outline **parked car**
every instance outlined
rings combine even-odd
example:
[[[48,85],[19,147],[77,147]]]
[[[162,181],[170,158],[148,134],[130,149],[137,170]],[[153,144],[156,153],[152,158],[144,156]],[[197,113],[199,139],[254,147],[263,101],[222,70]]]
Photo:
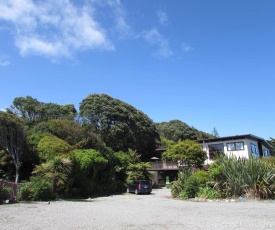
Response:
[[[150,194],[152,191],[152,185],[150,181],[148,180],[138,180],[136,181],[135,181],[131,184],[128,186],[127,191],[129,193],[135,193],[136,195],[139,194],[143,193]]]

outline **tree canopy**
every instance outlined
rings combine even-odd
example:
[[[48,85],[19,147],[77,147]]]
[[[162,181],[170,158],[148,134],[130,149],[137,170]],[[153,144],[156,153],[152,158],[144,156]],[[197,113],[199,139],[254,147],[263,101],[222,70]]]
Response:
[[[190,166],[194,166],[200,168],[201,168],[207,158],[206,152],[202,150],[201,146],[196,142],[191,140],[183,140],[185,141],[180,141],[176,144],[169,146],[167,150],[163,153],[162,158],[166,160],[179,161],[180,161],[185,165]]]
[[[150,158],[154,153],[159,136],[154,123],[147,115],[128,104],[104,94],[91,94],[80,103],[80,114],[96,131],[100,133],[105,143],[115,151],[126,151],[129,149],[137,150],[140,155],[141,153],[143,159]]]
[[[36,99],[31,97],[32,96],[27,96],[26,98],[22,97],[18,97],[14,99],[13,103],[14,104],[7,109],[8,112],[16,115],[22,118],[29,124],[34,124],[42,121],[46,121],[52,119],[72,119],[76,116],[77,112],[74,106],[75,105],[70,104],[66,105],[60,105],[53,103],[46,103],[40,102]]]
[[[176,142],[180,140],[187,140],[185,139],[194,140],[208,138],[212,137],[211,136],[210,134],[205,133],[187,125],[187,124],[179,120],[172,120],[168,122],[166,122],[156,123],[157,130],[160,136],[165,138],[169,140],[172,140]]]
[[[38,149],[40,159],[45,162],[54,158],[55,157],[59,156],[62,157],[69,158],[72,152],[72,148],[68,143],[63,140],[58,138],[58,137],[52,135],[50,136],[46,136],[42,138],[39,142],[37,147]]]

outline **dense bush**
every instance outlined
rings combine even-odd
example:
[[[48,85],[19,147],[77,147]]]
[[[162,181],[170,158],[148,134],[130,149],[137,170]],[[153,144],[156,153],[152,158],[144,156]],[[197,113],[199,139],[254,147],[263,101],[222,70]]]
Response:
[[[40,177],[32,177],[30,182],[20,186],[19,191],[18,200],[27,201],[46,201],[51,200],[56,198],[56,196],[53,192],[53,187],[52,183],[48,180],[44,179]]]
[[[185,183],[182,191],[180,195],[181,198],[193,198],[197,196],[200,188],[202,188],[206,187],[207,183],[209,180],[209,172],[208,172],[201,170],[197,170],[187,179]]]
[[[4,201],[9,199],[11,192],[11,188],[5,187],[1,185],[0,186],[0,202],[2,203]]]
[[[183,170],[178,173],[178,179],[173,182],[171,188],[171,192],[173,197],[179,197],[181,193],[184,188],[185,183],[188,178],[189,178],[192,173],[191,170],[187,169]]]
[[[275,193],[275,170],[273,160],[270,160],[254,158],[247,159],[239,158],[238,159],[234,158],[222,157],[217,162],[222,168],[222,175],[221,175],[224,179],[224,186],[223,188],[226,192],[226,197],[235,197],[244,196],[250,198],[273,198]]]

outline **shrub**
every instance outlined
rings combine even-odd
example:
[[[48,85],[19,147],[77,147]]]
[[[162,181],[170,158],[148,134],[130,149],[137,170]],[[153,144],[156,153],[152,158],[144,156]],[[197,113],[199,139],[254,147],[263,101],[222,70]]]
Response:
[[[27,183],[26,184],[21,186],[19,190],[19,195],[18,199],[20,200],[29,201],[27,200],[36,201],[46,201],[54,199],[56,197],[54,193],[53,192],[53,186],[51,182],[47,180],[40,177],[32,177],[31,180],[31,182]]]
[[[208,186],[201,188],[199,188],[198,194],[197,192],[197,196],[201,198],[212,199],[219,198],[218,192],[215,189]]]
[[[11,188],[5,187],[4,188],[1,184],[0,187],[0,201],[2,202],[9,199],[11,192]]]
[[[193,198],[197,196],[198,194],[198,192],[201,187],[205,187],[207,183],[209,180],[209,172],[207,172],[202,170],[198,170],[192,174],[186,181],[184,185],[184,187],[181,193],[181,198]]]
[[[180,195],[184,187],[186,180],[190,177],[192,173],[190,169],[186,169],[184,170],[179,172],[178,175],[178,179],[172,183],[171,188],[171,192],[173,197],[181,197],[181,195]]]
[[[224,157],[219,159],[217,163],[222,167],[222,177],[224,181],[224,186],[223,188],[226,192],[226,196],[232,196],[234,197],[245,196],[249,198],[273,198],[275,193],[275,176],[274,159],[262,159],[252,158],[248,159],[240,158]]]

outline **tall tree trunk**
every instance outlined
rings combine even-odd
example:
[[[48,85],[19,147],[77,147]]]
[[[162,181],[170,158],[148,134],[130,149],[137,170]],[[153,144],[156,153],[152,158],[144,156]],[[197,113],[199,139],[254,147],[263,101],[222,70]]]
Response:
[[[19,181],[19,175],[20,165],[16,164],[15,166],[16,172],[15,181],[16,185]]]

